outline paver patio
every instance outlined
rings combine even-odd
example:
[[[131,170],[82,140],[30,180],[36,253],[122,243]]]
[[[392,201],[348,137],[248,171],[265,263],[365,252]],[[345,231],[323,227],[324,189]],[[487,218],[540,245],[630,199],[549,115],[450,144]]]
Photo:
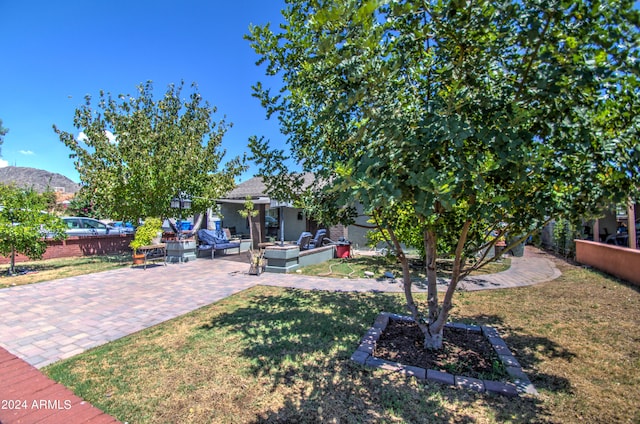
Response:
[[[249,264],[218,258],[214,260],[202,259],[182,264],[150,267],[146,270],[127,268],[4,289],[0,290],[0,345],[37,368],[78,354],[86,350],[144,329],[217,301],[258,284],[300,288],[339,291],[379,291],[402,292],[402,284],[391,280],[359,279],[351,280],[290,274],[275,274],[265,273],[258,277],[245,274]],[[469,278],[460,283],[460,287],[469,290],[494,289],[530,285],[556,278],[561,274],[550,260],[544,258],[534,249],[528,249],[524,258],[513,258],[510,269],[502,273]],[[424,291],[422,287],[416,287],[416,291]]]
[[[0,376],[5,384],[2,396],[16,396],[58,406],[64,401],[65,409],[41,411],[36,408],[0,411],[0,422],[15,423],[27,422],[35,417],[54,424],[71,422],[112,423],[117,421],[76,397],[65,388],[42,375],[33,366],[38,368],[181,315],[258,284],[309,289],[340,291],[402,291],[402,283],[388,279],[360,279],[352,280],[306,276],[298,274],[263,274],[259,277],[246,275],[249,264],[232,260],[204,260],[169,266],[155,266],[146,270],[126,268],[29,285],[0,289]],[[556,267],[536,249],[527,249],[524,258],[513,258],[510,269],[501,273],[465,279],[459,287],[469,290],[497,289],[530,285],[557,278],[560,274]],[[441,281],[439,289],[446,290],[446,281]],[[425,291],[423,287],[416,286],[416,291]]]

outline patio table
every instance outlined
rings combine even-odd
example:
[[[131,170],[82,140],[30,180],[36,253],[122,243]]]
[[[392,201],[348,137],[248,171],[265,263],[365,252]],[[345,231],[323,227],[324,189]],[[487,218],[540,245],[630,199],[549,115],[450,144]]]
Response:
[[[156,244],[142,246],[136,250],[144,254],[143,270],[146,270],[147,262],[162,261],[166,267],[166,243],[160,243]]]

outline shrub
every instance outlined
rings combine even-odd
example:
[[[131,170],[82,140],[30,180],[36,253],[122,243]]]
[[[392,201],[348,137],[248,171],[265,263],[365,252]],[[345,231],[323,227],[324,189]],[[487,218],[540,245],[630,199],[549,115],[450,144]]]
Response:
[[[153,238],[162,232],[162,221],[158,218],[152,218],[150,217],[145,220],[143,225],[137,228],[134,239],[132,241],[129,246],[135,251],[139,248],[143,246],[151,244]]]

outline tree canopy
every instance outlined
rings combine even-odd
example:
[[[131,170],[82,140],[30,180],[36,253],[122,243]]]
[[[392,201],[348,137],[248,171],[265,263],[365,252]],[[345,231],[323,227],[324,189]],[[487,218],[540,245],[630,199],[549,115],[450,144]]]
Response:
[[[74,126],[81,131],[79,135],[63,131],[54,126],[55,131],[65,145],[71,149],[81,183],[85,185],[84,198],[114,219],[137,221],[147,216],[167,218],[175,215],[170,206],[171,198],[188,196],[192,201],[192,208],[198,212],[214,205],[216,200],[234,187],[234,179],[244,168],[239,157],[221,165],[225,152],[221,148],[222,139],[229,126],[224,120],[216,122],[212,119],[216,109],[203,100],[194,84],[187,99],[182,98],[183,83],[177,86],[171,84],[161,99],[154,101],[152,82],[137,87],[137,94],[113,96],[101,91],[97,105],[93,106],[91,96],[86,96],[86,104],[75,111]]]
[[[40,259],[46,250],[47,246],[45,235],[49,238],[57,240],[66,238],[66,226],[61,219],[46,212],[50,202],[50,196],[46,193],[40,194],[32,189],[24,189],[0,184],[0,254],[11,259],[9,273],[13,275],[15,267],[15,256],[18,252],[32,259]]]
[[[510,234],[517,243],[552,217],[567,215],[588,216],[597,213],[604,203],[623,199],[639,187],[640,147],[637,143],[639,114],[638,14],[631,1],[441,1],[372,0],[361,2],[289,0],[283,14],[286,22],[276,31],[268,25],[252,28],[248,37],[270,76],[283,80],[278,94],[259,83],[253,88],[270,115],[277,115],[293,156],[306,171],[315,171],[320,181],[312,196],[330,199],[333,209],[346,211],[359,201],[394,243],[403,266],[407,306],[427,336],[425,344],[438,348],[458,279],[490,260],[481,254],[500,236]],[[429,293],[429,314],[419,311],[412,297],[408,266],[397,235],[409,227],[406,238],[419,236],[426,252]],[[438,302],[435,268],[439,240],[455,258],[453,277],[442,303]],[[273,162],[283,157],[283,151],[269,151],[268,141],[254,139],[250,145],[263,174],[279,170]],[[467,260],[480,254],[478,262]],[[344,222],[347,215],[337,214]]]
[[[68,215],[98,219],[107,215],[101,211],[98,206],[89,199],[89,195],[90,191],[86,185],[78,191],[70,201],[66,209],[66,214]]]

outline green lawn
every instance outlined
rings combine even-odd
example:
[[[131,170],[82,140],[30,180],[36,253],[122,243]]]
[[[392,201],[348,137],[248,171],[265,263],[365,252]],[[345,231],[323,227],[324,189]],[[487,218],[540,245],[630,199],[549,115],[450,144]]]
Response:
[[[119,420],[135,423],[167,423],[354,422],[460,423],[601,422],[640,422],[640,339],[635,336],[640,323],[640,291],[615,280],[581,268],[559,264],[564,275],[555,281],[518,289],[457,293],[452,319],[496,326],[540,392],[540,397],[512,399],[470,392],[400,377],[388,372],[360,367],[348,359],[380,310],[403,313],[401,295],[365,293],[341,293],[295,290],[259,286],[170,321],[45,368],[45,372]]]
[[[348,259],[332,259],[322,263],[301,268],[300,273],[307,275],[315,275],[342,278],[346,277],[351,278],[367,278],[366,271],[370,272],[374,274],[373,278],[378,278],[383,276],[385,272],[390,272],[397,277],[402,277],[402,269],[394,256],[388,256],[377,255],[373,256],[358,256]],[[510,259],[506,258],[489,264],[478,271],[471,274],[473,275],[495,273],[504,271],[510,267]],[[423,279],[427,277],[423,267],[412,267],[411,277],[417,279]],[[450,271],[445,267],[441,267],[438,271],[439,276],[444,277],[450,276]],[[439,262],[439,265],[444,265],[445,261]]]
[[[16,264],[17,275],[11,276],[7,274],[9,268],[9,264],[0,265],[0,288],[34,283],[91,273],[109,270],[127,266],[132,264],[131,254],[125,254],[121,255],[110,255],[67,258],[22,262]]]

